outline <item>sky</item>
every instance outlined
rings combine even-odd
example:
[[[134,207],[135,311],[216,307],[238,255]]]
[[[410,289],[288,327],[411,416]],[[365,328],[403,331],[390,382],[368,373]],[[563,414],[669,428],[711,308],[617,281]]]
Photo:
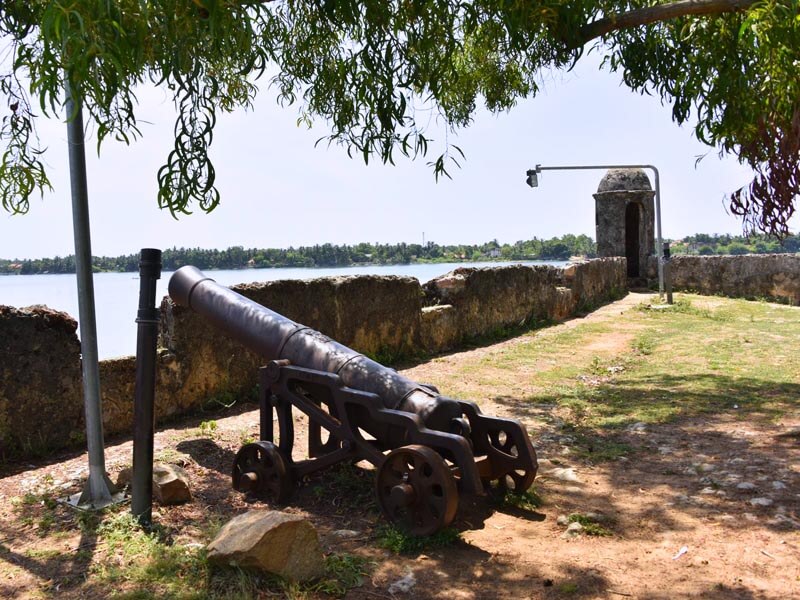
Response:
[[[638,95],[621,85],[619,75],[599,70],[598,58],[589,55],[572,72],[546,74],[541,93],[498,116],[479,111],[472,126],[448,137],[467,154],[461,169],[452,169],[452,180],[436,180],[426,159],[398,160],[396,167],[349,158],[343,148],[314,143],[327,132],[324,121],[309,129],[297,126],[297,108],[280,108],[265,83],[253,110],[220,116],[211,152],[223,201],[210,215],[199,210],[178,220],[158,208],[156,174],[171,149],[174,115],[171,99],[160,89],[140,89],[140,123],[144,137],[130,145],[105,143],[98,158],[91,126],[87,128],[87,159],[93,255],[135,254],[143,247],[165,248],[178,247],[225,248],[232,246],[285,248],[326,243],[340,244],[361,242],[467,244],[497,239],[501,243],[573,233],[594,236],[594,194],[604,171],[543,172],[536,190],[525,185],[526,171],[536,165],[617,164],[653,164],[660,170],[663,237],[677,239],[696,232],[741,234],[741,221],[726,212],[725,195],[748,183],[752,173],[732,157],[720,159],[715,150],[696,141],[690,128],[672,123],[669,106],[662,106],[658,98]],[[28,215],[0,214],[0,259],[65,256],[74,253],[65,124],[57,119],[37,121],[53,192],[33,199]],[[428,137],[443,141],[446,130],[433,131]],[[433,143],[430,159],[439,156]]]

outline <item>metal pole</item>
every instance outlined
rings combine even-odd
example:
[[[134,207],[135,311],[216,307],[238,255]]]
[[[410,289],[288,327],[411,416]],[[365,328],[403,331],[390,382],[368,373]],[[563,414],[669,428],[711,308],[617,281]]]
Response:
[[[663,245],[664,267],[664,274],[666,298],[667,304],[672,305],[673,303],[673,295],[671,275],[671,255],[669,243],[665,242]]]
[[[159,318],[159,309],[155,306],[157,281],[161,274],[161,250],[145,248],[141,250],[139,267],[140,279],[139,307],[136,321],[137,327],[136,377],[135,386],[132,489],[131,512],[143,526],[149,526],[152,518],[153,457],[154,451],[154,402],[156,375],[157,341]]]
[[[655,167],[651,167],[655,174],[655,197],[657,220],[657,259],[659,290],[659,296],[663,298],[665,289],[664,282],[664,260],[663,251],[661,218],[660,205],[660,185],[659,172]]]
[[[82,112],[80,101],[73,99],[68,80],[65,76],[66,106],[74,239],[79,311],[82,375],[89,460],[89,478],[83,491],[77,498],[73,497],[70,502],[86,508],[101,508],[114,502],[112,495],[117,491],[106,475],[104,449],[94,296],[86,169]]]
[[[664,292],[664,282],[663,259],[661,251],[662,246],[662,242],[660,190],[660,182],[659,171],[655,166],[646,164],[638,165],[580,165],[558,166],[544,166],[537,164],[534,170],[538,173],[545,170],[573,170],[626,169],[640,168],[641,169],[650,169],[654,172],[655,182],[655,201],[657,236],[657,243],[656,252],[658,273],[659,291],[659,295],[663,298]]]

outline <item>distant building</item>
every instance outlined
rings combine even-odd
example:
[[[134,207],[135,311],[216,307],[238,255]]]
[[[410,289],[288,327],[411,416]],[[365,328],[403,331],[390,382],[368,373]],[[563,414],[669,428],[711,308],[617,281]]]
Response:
[[[488,256],[492,258],[497,258],[501,256],[501,250],[497,248],[493,248],[488,252]]]

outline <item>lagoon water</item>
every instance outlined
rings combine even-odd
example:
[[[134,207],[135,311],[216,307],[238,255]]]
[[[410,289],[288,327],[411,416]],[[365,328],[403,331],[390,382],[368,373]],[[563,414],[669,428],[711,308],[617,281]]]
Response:
[[[94,276],[95,299],[96,305],[99,355],[101,359],[135,354],[137,328],[135,321],[138,303],[139,273],[101,273]],[[423,283],[461,266],[478,267],[511,265],[519,262],[473,262],[325,268],[286,268],[207,271],[208,275],[219,283],[225,285],[286,279],[309,279],[328,276],[373,274],[414,277]],[[32,275],[0,276],[0,305],[19,307],[40,304],[68,313],[77,319],[78,311],[76,280],[74,274],[56,275]],[[167,293],[167,284],[172,273],[165,271],[158,283],[157,302]],[[567,263],[556,261],[532,261],[523,264],[544,264],[562,266]]]

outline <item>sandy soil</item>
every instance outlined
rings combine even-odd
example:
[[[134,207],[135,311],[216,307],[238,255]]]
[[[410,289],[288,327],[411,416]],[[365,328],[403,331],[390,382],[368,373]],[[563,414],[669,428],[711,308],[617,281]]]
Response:
[[[788,418],[776,423],[754,424],[725,415],[685,420],[664,425],[634,425],[617,437],[632,450],[619,460],[595,464],[572,453],[574,440],[550,406],[528,406],[499,398],[482,405],[484,412],[519,417],[529,428],[540,459],[535,489],[544,502],[537,510],[499,507],[484,500],[460,511],[455,524],[462,532],[462,542],[420,554],[400,557],[376,546],[375,533],[382,520],[376,510],[354,510],[346,493],[332,488],[331,478],[322,473],[302,485],[288,510],[307,515],[318,528],[328,551],[359,553],[376,562],[370,581],[348,593],[348,598],[636,598],[643,599],[696,598],[786,599],[800,597],[800,422]],[[63,455],[45,463],[12,465],[0,481],[0,598],[104,596],[104,592],[81,583],[96,548],[76,531],[40,537],[35,522],[23,522],[11,499],[44,487],[75,491],[77,480],[86,475],[86,456]],[[250,507],[230,487],[228,469],[244,435],[256,435],[257,412],[250,406],[216,420],[217,428],[211,435],[198,429],[200,417],[158,432],[155,453],[183,464],[192,478],[194,499],[187,506],[158,508],[156,518],[179,533],[176,544],[203,538],[199,525],[209,513],[223,520]],[[504,346],[526,342],[520,337],[476,350],[444,357],[406,371],[409,376],[422,381],[434,381],[472,353],[492,353]],[[611,536],[567,535],[558,517],[589,512]],[[131,443],[123,440],[107,448],[107,466],[112,475],[130,463]],[[590,315],[588,319],[608,319],[642,300],[633,294]],[[621,347],[630,341],[610,332],[593,343],[606,348]],[[390,585],[404,577],[414,583],[406,593]],[[344,538],[334,532],[354,529],[356,537]],[[558,326],[573,327],[587,319]],[[556,327],[540,333],[551,336]]]

